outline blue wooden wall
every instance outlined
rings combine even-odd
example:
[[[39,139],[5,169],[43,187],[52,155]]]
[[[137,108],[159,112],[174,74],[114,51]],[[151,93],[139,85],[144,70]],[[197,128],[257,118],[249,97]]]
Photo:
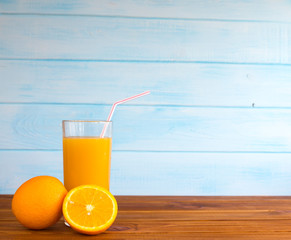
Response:
[[[291,2],[282,0],[229,1],[199,0],[160,1],[148,0],[71,0],[67,1],[47,0],[0,0],[0,194],[12,194],[22,182],[34,176],[45,174],[55,176],[62,180],[62,150],[61,119],[106,119],[113,102],[150,89],[152,94],[118,107],[113,117],[114,129],[111,188],[112,193],[118,195],[291,195]]]

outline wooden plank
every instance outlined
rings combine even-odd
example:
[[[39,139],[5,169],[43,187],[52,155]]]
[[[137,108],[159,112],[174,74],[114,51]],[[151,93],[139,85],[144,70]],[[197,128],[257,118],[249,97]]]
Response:
[[[289,210],[285,211],[282,215],[283,219],[278,219],[276,214],[271,214],[275,207],[279,207],[283,210],[290,209],[290,197],[206,197],[187,197],[133,196],[117,196],[119,211],[116,219],[113,225],[104,233],[98,236],[106,239],[190,239],[286,239],[290,238],[290,223]],[[62,219],[55,225],[47,229],[39,231],[28,230],[19,224],[13,215],[10,207],[12,196],[0,195],[0,201],[1,205],[0,212],[0,239],[47,239],[52,237],[58,239],[84,238],[85,237],[76,233],[71,229],[65,226]],[[269,217],[265,219],[256,218],[262,213],[254,209],[250,210],[248,217],[242,218],[238,215],[236,210],[228,209],[228,206],[235,206],[235,202],[240,202],[244,208],[250,209],[255,205],[269,213]],[[201,207],[201,216],[196,216],[194,210],[192,218],[188,215],[189,211],[184,211],[188,206],[197,204],[198,202]],[[126,206],[136,202],[139,202],[139,207],[144,210],[136,214],[135,218],[130,217],[134,211]],[[207,221],[204,219],[202,214],[209,214],[209,202],[215,203],[214,210]],[[220,218],[225,213],[229,215],[230,219]],[[166,207],[163,211],[158,210],[159,204]],[[151,214],[153,218],[149,221],[144,217]],[[179,218],[184,215],[189,217],[184,220]],[[163,213],[174,213],[170,216]],[[287,201],[289,204],[285,209]]]
[[[0,178],[0,194],[11,193],[9,194],[14,194],[18,187],[23,183],[29,179],[36,176],[43,175],[47,175],[56,177],[60,180],[63,181],[62,164],[62,152],[44,152],[34,151],[30,152],[14,151],[0,151],[0,167],[1,171]]]
[[[14,61],[0,60],[1,87],[0,102],[5,103],[17,102],[64,103],[86,103],[111,104],[116,101],[146,90],[152,90],[151,95],[128,103],[129,104],[182,105],[195,106],[250,106],[254,103],[255,107],[269,106],[290,107],[291,101],[290,91],[291,87],[291,79],[290,66],[278,65],[247,65],[225,64],[183,63],[152,63],[130,62],[94,62],[64,61]]]
[[[141,219],[137,219],[128,223],[120,220],[117,218],[112,228],[107,231],[107,234],[111,233],[118,234],[121,239],[123,239],[123,233],[127,234],[132,233],[130,234],[167,233],[179,233],[183,232],[195,234],[208,232],[209,233],[221,233],[228,234],[226,233],[249,234],[253,234],[255,233],[259,235],[268,233],[289,232],[291,221],[290,219],[280,220],[262,220],[250,221],[241,220],[233,221],[229,220],[221,221],[203,221],[199,220],[195,221],[180,221],[168,220],[145,222]],[[6,232],[12,232],[13,234],[20,233],[30,234],[31,231],[24,229],[20,224],[14,222],[5,222]],[[52,236],[57,233],[52,230],[58,227],[56,224],[50,231],[43,231]],[[73,233],[69,228],[68,232]],[[140,218],[144,215],[140,214]],[[16,226],[18,228],[15,233]],[[3,232],[4,229],[0,228]]]
[[[285,23],[253,22],[188,21],[182,20],[141,19],[121,18],[71,16],[13,15],[0,15],[0,44],[1,48],[0,58],[51,59],[115,60],[162,61],[186,61],[256,63],[271,63],[290,64],[291,49],[288,43],[291,32],[291,25]]]
[[[173,153],[125,152],[113,151],[112,158],[111,181],[111,192],[115,195],[187,195],[191,196],[208,195],[238,195],[242,196],[251,195],[291,195],[290,185],[291,181],[291,167],[290,154],[261,154],[255,153],[251,154],[231,153]],[[49,175],[57,177],[62,181],[62,151],[51,152],[47,151],[0,151],[0,194],[13,194],[22,183],[32,177],[39,175]],[[237,216],[246,217],[250,214],[250,210],[259,210],[258,218],[263,218],[273,214],[282,219],[284,214],[283,210],[289,209],[291,205],[288,201],[279,205],[275,201],[271,203],[261,198],[261,204],[272,204],[273,212],[263,212],[264,208],[255,204],[244,207],[244,200],[235,200],[229,205],[224,205],[226,209],[239,211]],[[209,217],[221,200],[217,197],[214,202],[206,202],[202,208],[200,201],[187,205],[183,210],[188,211],[196,211],[206,210],[210,211],[204,218]],[[162,204],[164,197],[147,205],[153,208],[157,201],[161,201],[156,210],[164,210],[171,205],[173,211],[177,207],[181,207],[178,201],[173,205],[172,198],[168,196],[168,202]],[[144,210],[138,202],[133,202],[123,207],[137,212],[132,214],[132,218],[139,212]],[[192,216],[201,216],[199,212]],[[151,219],[148,215],[145,219]],[[251,202],[251,198],[246,199]]]
[[[192,212],[197,214],[202,213],[206,214],[212,211],[217,213],[221,212],[226,213],[232,212],[238,213],[243,212],[247,213],[252,211],[259,214],[264,211],[267,212],[272,213],[272,211],[282,211],[286,210],[284,214],[291,214],[287,211],[291,208],[290,201],[291,201],[290,196],[179,196],[175,195],[157,196],[148,195],[140,196],[117,195],[116,198],[120,207],[128,212],[142,212],[151,209],[158,214],[167,212],[170,213],[179,210],[179,213],[187,215],[187,211]],[[181,216],[173,216],[174,219]],[[147,201],[147,205],[142,204]],[[224,211],[219,211],[221,207]]]
[[[115,16],[145,17],[162,18],[172,18],[195,19],[200,18],[226,20],[229,19],[234,20],[280,21],[285,21],[290,22],[290,13],[291,9],[290,2],[281,0],[275,1],[270,0],[266,1],[245,1],[241,0],[235,1],[221,0],[223,1],[200,0],[190,1],[186,0],[172,1],[136,1],[130,0],[114,1],[98,0],[98,3],[88,0],[68,1],[60,3],[58,0],[44,0],[40,2],[37,0],[23,0],[19,1],[0,1],[0,13],[50,14],[96,15]]]
[[[247,240],[251,239],[268,240],[278,239],[279,240],[290,240],[290,234],[286,228],[285,231],[275,232],[271,232],[266,229],[265,233],[259,232],[210,232],[173,232],[151,232],[135,231],[125,232],[128,226],[116,226],[116,229],[110,230],[109,228],[108,232],[97,237],[104,239],[113,240],[127,239],[128,240],[142,240],[146,239],[165,240],[191,240],[194,238],[201,240],[219,240],[232,239],[241,240],[239,239]],[[5,240],[11,238],[17,240],[27,240],[36,239],[40,240],[52,238],[62,240],[71,239],[72,236],[75,239],[85,239],[85,236],[78,234],[71,229],[66,228],[61,222],[51,228],[47,230],[39,231],[27,230],[18,225],[13,222],[12,224],[8,223],[9,227],[6,227],[5,230],[4,235],[0,237],[0,238]],[[168,223],[170,224],[174,227],[174,223]],[[131,223],[131,226],[135,225],[135,223]]]
[[[114,133],[113,150],[153,151],[222,151],[231,152],[235,151],[246,152],[290,152],[290,135],[291,109],[269,108],[213,108],[157,106],[135,106],[119,105],[113,116],[114,125],[113,129]],[[110,109],[111,105],[82,105],[74,104],[70,105],[54,104],[1,104],[0,109],[0,143],[1,149],[61,149],[62,143],[62,137],[61,120],[66,119],[78,119],[99,120],[106,119]]]
[[[257,234],[261,233],[265,233],[266,231],[271,233],[287,231],[290,227],[291,221],[290,219],[282,220],[277,220],[275,225],[273,220],[256,220],[254,225],[254,221],[249,220],[249,221],[234,221],[225,220],[225,221],[186,221],[176,221],[170,220],[145,222],[140,219],[140,221],[135,220],[136,225],[132,227],[131,223],[127,224],[123,222],[122,226],[127,228],[127,232],[135,232],[137,231],[149,233],[158,232],[184,232],[199,233],[204,232],[223,233],[227,232],[248,233],[252,233],[256,232]],[[120,225],[118,219],[115,223],[117,226]]]
[[[137,221],[141,214],[144,222],[151,222],[154,220],[162,221],[164,219],[174,219],[180,221],[202,220],[205,221],[214,220],[221,221],[250,220],[251,217],[253,221],[254,220],[290,220],[291,215],[290,212],[290,200],[289,202],[289,206],[286,206],[286,209],[282,210],[247,210],[243,211],[231,210],[222,211],[216,210],[212,211],[206,210],[199,211],[195,210],[184,210],[186,211],[168,210],[160,211],[156,208],[155,213],[146,211],[145,210],[141,211],[129,210],[131,211],[120,211],[118,214],[118,218],[124,222],[128,222]],[[15,217],[9,211],[5,211],[0,208],[1,216],[4,217],[6,222],[15,220]],[[116,225],[114,228],[119,229]],[[116,196],[117,200],[119,196]],[[1,225],[1,218],[0,223]],[[119,206],[120,209],[120,203]]]

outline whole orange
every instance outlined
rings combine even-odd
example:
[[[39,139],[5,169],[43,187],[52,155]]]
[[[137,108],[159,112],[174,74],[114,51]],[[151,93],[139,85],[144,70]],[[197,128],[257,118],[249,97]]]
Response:
[[[18,221],[23,225],[28,228],[33,229],[43,229],[48,227],[54,224],[59,220],[62,215],[62,206],[63,200],[67,193],[67,191],[61,181],[54,177],[50,176],[39,176],[32,178],[24,183],[17,189],[12,200],[12,210]]]

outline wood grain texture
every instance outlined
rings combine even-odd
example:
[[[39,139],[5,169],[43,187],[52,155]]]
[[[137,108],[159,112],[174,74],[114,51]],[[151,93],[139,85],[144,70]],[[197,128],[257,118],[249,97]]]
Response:
[[[119,207],[118,215],[113,225],[104,233],[96,237],[104,239],[204,239],[287,239],[291,237],[290,228],[290,210],[291,202],[290,197],[191,197],[129,196],[116,196]],[[1,195],[0,200],[0,239],[47,239],[51,238],[60,239],[82,239],[87,237],[74,232],[72,229],[66,227],[61,220],[55,225],[45,230],[37,231],[32,231],[24,228],[17,222],[10,209],[11,196],[7,195]]]
[[[28,61],[0,60],[1,91],[0,102],[5,103],[71,103],[110,104],[116,101],[148,89],[152,90],[151,95],[126,104],[161,105],[206,106],[239,106],[250,107],[254,103],[254,107],[291,107],[291,91],[291,77],[290,66],[282,65],[253,65],[190,63],[155,63],[133,62],[49,61]]]
[[[21,58],[36,59],[79,59],[120,60],[157,61],[192,61],[215,62],[260,63],[271,63],[290,64],[291,49],[288,43],[291,32],[291,26],[285,23],[249,22],[194,21],[149,19],[136,19],[99,17],[59,16],[50,16],[40,15],[34,16],[28,15],[22,16],[16,15],[0,15],[0,43],[1,49],[0,58],[9,59]]]
[[[113,0],[109,1],[105,0],[98,0],[98,4],[89,0],[60,2],[56,0],[44,0],[40,2],[37,0],[19,0],[15,1],[0,1],[0,13],[35,14],[45,14],[92,15],[117,16],[134,17],[169,18],[198,19],[229,20],[260,21],[283,21],[290,22],[290,14],[291,6],[289,1],[281,0],[274,1],[272,0],[265,0],[247,1],[241,0],[235,1],[223,0],[219,1],[205,0],[156,1],[152,0],[148,1],[138,0],[121,0],[123,1]]]
[[[114,117],[114,131],[112,177],[112,191],[117,194],[186,195],[290,195],[290,121],[291,99],[290,46],[289,42],[291,31],[290,2],[282,0],[231,1],[227,0],[215,1],[208,0],[154,1],[113,0],[107,1],[72,0],[61,3],[55,0],[0,1],[0,193],[13,193],[22,182],[35,175],[45,174],[54,175],[62,180],[61,133],[61,119],[105,119],[113,102],[146,90],[151,90],[153,94],[117,108]],[[177,238],[178,234],[172,232],[172,238]],[[142,225],[145,230],[150,226]]]
[[[291,183],[291,166],[290,160],[291,154],[243,153],[214,153],[148,152],[127,152],[113,151],[112,155],[111,172],[111,192],[116,195],[188,195],[192,196],[203,195],[205,196],[214,195],[291,195],[290,185]],[[62,167],[62,151],[49,152],[45,151],[0,151],[0,194],[7,193],[13,194],[22,183],[31,178],[38,175],[51,175],[63,180]],[[138,202],[133,204],[138,207]]]
[[[115,112],[113,122],[114,139],[113,150],[156,151],[218,151],[231,152],[236,151],[247,152],[251,151],[260,152],[290,152],[290,135],[291,109],[253,108],[215,108],[136,106],[121,106]],[[0,106],[0,144],[2,149],[61,149],[62,143],[61,120],[66,119],[82,119],[86,120],[105,119],[110,109],[110,105],[81,105],[75,104],[71,105],[53,104],[5,104]]]

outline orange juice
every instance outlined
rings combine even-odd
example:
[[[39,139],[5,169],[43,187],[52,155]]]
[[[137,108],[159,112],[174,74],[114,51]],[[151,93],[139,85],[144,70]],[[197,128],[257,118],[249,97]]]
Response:
[[[64,180],[64,185],[68,191],[71,189],[80,185],[89,184],[94,184],[105,188],[109,191],[110,173],[111,152],[112,138],[107,137],[103,138],[95,137],[63,137],[63,158]]]

